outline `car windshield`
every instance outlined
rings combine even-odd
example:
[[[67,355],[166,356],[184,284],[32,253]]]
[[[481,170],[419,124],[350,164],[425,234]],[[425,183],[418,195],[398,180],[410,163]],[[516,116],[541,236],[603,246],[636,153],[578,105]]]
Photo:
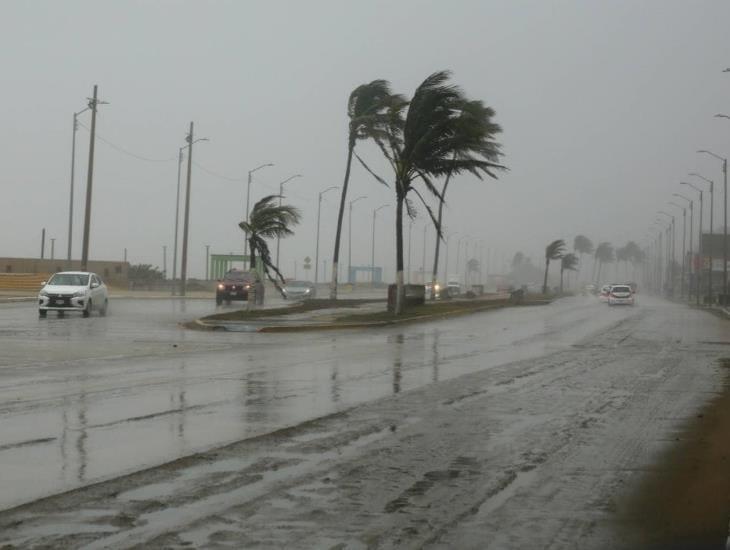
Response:
[[[246,281],[251,280],[251,276],[248,272],[242,271],[230,271],[225,274],[224,279],[228,280],[239,281]]]
[[[612,287],[612,292],[616,293],[617,292],[623,292],[627,293],[632,291],[631,290],[628,286],[616,286]]]
[[[289,281],[286,286],[289,287],[309,287],[313,285],[309,282],[305,281]]]
[[[64,286],[84,286],[88,285],[89,275],[85,274],[78,274],[60,273],[53,276],[48,283],[49,285]]]

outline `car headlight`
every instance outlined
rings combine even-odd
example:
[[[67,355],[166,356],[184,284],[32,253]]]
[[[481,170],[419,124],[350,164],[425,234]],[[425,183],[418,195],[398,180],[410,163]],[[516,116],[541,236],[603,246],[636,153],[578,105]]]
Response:
[[[224,284],[218,284],[218,289],[223,290],[225,288]]]
[[[434,287],[435,291],[439,291],[440,290],[440,286],[439,284],[435,284]]]
[[[73,294],[72,297],[85,297],[86,295],[86,291],[84,290],[80,291],[78,291]]]
[[[47,292],[44,290],[43,290],[39,292],[39,296],[43,296],[45,297],[49,296],[48,292]]]
[[[311,289],[307,288],[309,289],[305,289],[304,293],[307,294],[309,294],[311,291]]]

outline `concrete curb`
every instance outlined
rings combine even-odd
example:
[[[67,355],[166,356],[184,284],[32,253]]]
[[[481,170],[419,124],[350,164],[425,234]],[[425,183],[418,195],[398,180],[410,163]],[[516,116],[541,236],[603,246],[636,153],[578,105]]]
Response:
[[[293,325],[267,325],[263,324],[259,326],[254,322],[235,321],[223,322],[210,322],[199,319],[182,325],[186,328],[211,331],[220,330],[231,332],[285,333],[290,332],[303,332],[377,328],[411,323],[432,321],[509,307],[518,307],[544,305],[550,304],[553,300],[536,300],[520,304],[501,303],[497,304],[485,304],[484,306],[466,310],[465,309],[455,310],[428,315],[380,321],[357,322],[345,323],[317,323]],[[251,330],[231,330],[225,325],[238,325],[242,327],[251,327]]]
[[[35,301],[38,297],[33,296],[29,297],[0,297],[0,304],[5,303],[11,303],[26,302]]]

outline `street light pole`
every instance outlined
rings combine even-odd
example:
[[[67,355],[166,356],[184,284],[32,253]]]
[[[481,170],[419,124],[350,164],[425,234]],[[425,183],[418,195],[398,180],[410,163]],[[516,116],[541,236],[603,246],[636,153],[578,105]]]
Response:
[[[178,240],[179,214],[180,191],[181,168],[183,157],[183,150],[185,146],[179,148],[178,162],[177,179],[176,204],[175,211],[174,238],[173,258],[172,275],[172,294],[175,295],[175,282],[177,278],[177,262]]]
[[[668,228],[668,262],[669,267],[668,271],[671,296],[674,297],[674,280],[675,248],[675,216],[664,211],[658,211],[658,213],[668,216],[671,220],[671,224]],[[669,235],[670,230],[671,232],[671,238]]]
[[[723,300],[725,301],[724,305],[728,305],[726,301],[728,300],[728,278],[727,274],[728,256],[727,227],[727,211],[728,207],[727,184],[727,159],[707,150],[699,150],[698,153],[703,153],[708,154],[722,161],[723,181],[723,267]],[[730,117],[723,115],[715,115],[724,118],[730,118]]]
[[[320,223],[321,215],[321,210],[322,196],[329,191],[334,190],[340,188],[337,186],[331,186],[322,191],[318,195],[318,204],[317,225],[316,240],[315,263],[315,286],[318,282],[319,254]]]
[[[678,208],[682,209],[683,219],[683,229],[682,252],[682,265],[681,280],[680,293],[682,300],[684,297],[685,280],[686,260],[686,207],[670,201],[669,204]]]
[[[703,190],[691,183],[687,182],[680,182],[681,185],[687,185],[696,190],[699,194],[700,201],[699,203],[700,207],[699,218],[698,243],[699,267],[696,274],[696,303],[699,307],[701,303],[701,284],[703,260],[702,237],[703,217]]]
[[[78,128],[78,116],[89,109],[89,107],[73,114],[72,152],[71,159],[70,189],[69,206],[69,223],[68,232],[67,255],[67,259],[70,269],[70,263],[72,259],[73,225],[74,186],[75,184],[75,153],[76,135]]]
[[[268,164],[263,164],[253,169],[248,171],[247,184],[246,204],[245,221],[248,222],[249,220],[250,206],[250,190],[252,179],[252,174],[257,171],[265,167],[269,167],[274,166],[273,163],[266,163]],[[245,232],[244,251],[244,256],[248,255],[248,232]],[[249,268],[253,267],[249,263]],[[244,268],[245,264],[246,260],[244,260]]]
[[[372,286],[374,282],[374,272],[375,242],[375,229],[376,215],[378,211],[388,206],[388,204],[385,204],[373,210],[372,230],[371,251],[371,261],[370,268],[371,266],[370,276],[370,280]]]
[[[205,247],[206,251],[205,276],[205,280],[208,281],[209,279],[209,255],[210,245],[206,243]]]
[[[692,274],[697,275],[694,272],[693,264],[694,260],[693,249],[693,200],[690,199],[678,193],[673,193],[673,195],[686,201],[689,203],[690,215],[690,222],[689,226],[690,230],[689,235],[689,256],[690,258],[688,271],[690,275],[689,279],[692,280]],[[689,284],[687,284],[687,294],[689,299],[691,296],[691,289]]]
[[[352,216],[353,204],[359,200],[367,198],[366,196],[360,196],[350,201],[349,202],[349,211],[348,220],[349,224],[348,231],[348,283],[352,284],[354,282],[352,279],[352,258],[351,254],[352,250]]]
[[[697,177],[710,184],[710,203],[709,238],[710,244],[708,252],[709,265],[708,274],[708,305],[711,305],[713,301],[713,285],[712,281],[713,267],[713,251],[712,247],[714,230],[713,223],[714,225],[714,184],[713,180],[708,179],[697,173],[693,172],[688,175]],[[700,233],[700,239],[703,237]]]
[[[189,224],[190,199],[191,185],[192,157],[192,151],[194,140],[193,123],[191,120],[189,130],[189,134],[185,137],[188,144],[187,173],[186,194],[184,214],[183,237],[182,249],[181,270],[180,295],[184,297],[186,293],[187,267],[188,246]]]
[[[285,184],[293,179],[301,176],[301,174],[296,174],[279,183],[279,197],[278,204],[281,208],[282,202],[283,188]],[[277,235],[276,260],[277,269],[279,268],[280,248],[280,235]]]
[[[96,120],[97,112],[97,108],[99,104],[105,104],[106,102],[100,101],[97,96],[98,86],[94,84],[93,93],[93,97],[89,99],[89,108],[92,112],[92,116],[90,132],[89,158],[88,160],[87,181],[86,198],[83,237],[81,265],[81,270],[86,271],[88,267],[91,208],[94,160]]]
[[[163,252],[163,280],[167,280],[167,247],[168,246],[164,245],[162,246]]]

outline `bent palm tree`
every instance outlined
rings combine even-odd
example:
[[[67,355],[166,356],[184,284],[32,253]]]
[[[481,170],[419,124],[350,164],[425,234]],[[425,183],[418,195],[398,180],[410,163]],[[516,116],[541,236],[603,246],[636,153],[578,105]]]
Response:
[[[556,260],[562,258],[565,248],[565,242],[561,238],[550,243],[545,250],[545,260],[546,258],[543,289],[543,294],[547,294],[547,282],[549,266],[551,260]]]
[[[402,314],[404,293],[403,262],[403,207],[412,218],[414,213],[409,194],[414,193],[426,209],[436,227],[438,238],[441,238],[441,229],[430,207],[414,184],[421,179],[427,191],[442,200],[441,194],[435,186],[431,178],[457,174],[467,171],[482,180],[484,173],[493,177],[492,169],[502,167],[492,161],[483,159],[484,133],[466,131],[461,115],[467,102],[463,92],[457,87],[447,83],[451,73],[441,70],[429,76],[418,86],[410,103],[396,102],[390,107],[390,118],[386,140],[375,139],[394,172],[396,199],[396,280],[397,288],[395,314]],[[407,113],[402,116],[407,104]]]
[[[494,136],[502,131],[500,126],[492,120],[496,112],[491,108],[484,105],[482,101],[476,100],[467,102],[463,105],[459,120],[461,131],[477,136],[481,135],[481,148],[476,153],[486,160],[495,163],[491,168],[505,170],[503,166],[496,164],[502,155],[500,144],[494,140]],[[442,228],[445,197],[453,172],[449,171],[442,187],[436,224],[438,228]],[[435,241],[435,248],[432,278],[432,299],[435,299],[435,292],[438,268],[441,239],[437,237]],[[496,175],[490,171],[485,171],[488,175],[496,179]],[[456,151],[451,159],[456,161]]]
[[[300,212],[296,207],[289,205],[278,205],[274,202],[282,196],[279,195],[270,195],[263,198],[256,203],[251,211],[248,221],[243,221],[238,224],[241,229],[248,234],[248,241],[250,253],[250,264],[255,269],[257,257],[260,261],[261,268],[268,278],[282,295],[287,298],[279,284],[279,280],[283,285],[284,279],[278,268],[272,261],[268,245],[265,239],[270,238],[282,238],[293,234],[292,226],[297,225],[301,218]],[[272,270],[275,276],[271,275]]]
[[[579,258],[573,253],[569,253],[564,255],[561,259],[560,282],[560,293],[563,294],[563,279],[564,271],[568,270],[571,271],[576,271],[578,266]]]
[[[596,261],[598,264],[598,269],[596,279],[596,285],[600,284],[601,270],[603,263],[611,263],[614,259],[614,250],[612,245],[608,242],[601,242],[596,248],[594,256]]]
[[[348,143],[348,152],[345,175],[342,190],[335,239],[330,290],[330,299],[336,299],[337,295],[338,275],[338,267],[342,225],[350,176],[352,159],[357,141],[372,138],[383,139],[388,120],[387,110],[393,101],[399,98],[391,94],[390,85],[386,80],[375,80],[367,84],[360,85],[351,93],[348,101],[347,114],[349,118]]]
[[[573,247],[575,252],[579,254],[580,261],[578,269],[578,279],[580,276],[580,268],[582,268],[582,263],[583,255],[586,254],[591,255],[594,251],[594,249],[592,241],[584,235],[577,235],[574,239]]]

